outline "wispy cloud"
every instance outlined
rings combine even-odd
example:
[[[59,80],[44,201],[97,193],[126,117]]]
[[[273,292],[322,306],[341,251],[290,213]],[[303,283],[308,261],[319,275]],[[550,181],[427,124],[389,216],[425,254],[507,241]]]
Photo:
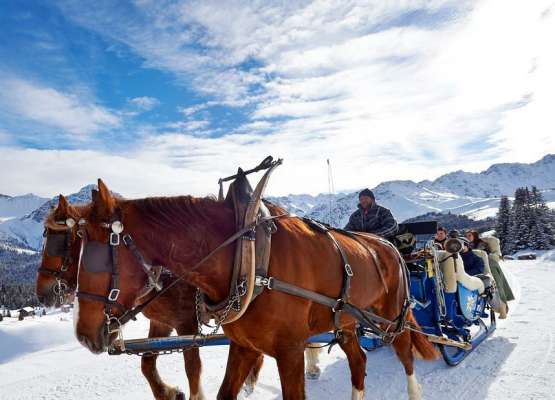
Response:
[[[128,166],[141,160],[158,172],[168,173],[167,183],[175,183],[179,170],[191,183],[191,188],[199,188],[238,166],[252,166],[268,153],[285,157],[286,162],[270,188],[276,192],[317,192],[326,187],[325,158],[332,158],[338,188],[354,188],[373,185],[387,179],[430,179],[452,169],[480,170],[497,161],[532,161],[555,149],[553,116],[555,59],[550,38],[555,37],[555,19],[550,0],[530,3],[487,1],[429,1],[395,2],[372,1],[232,2],[206,0],[181,2],[101,3],[94,7],[83,7],[82,2],[64,1],[60,7],[69,20],[102,36],[112,46],[123,48],[140,58],[143,68],[170,72],[180,86],[193,94],[191,104],[178,109],[180,120],[174,115],[152,126],[129,146]],[[87,111],[88,123],[65,123],[66,113],[56,113],[48,119],[50,109],[38,113],[6,103],[22,116],[73,131],[91,133],[122,123],[120,114],[99,105],[93,100],[82,100],[50,88],[71,106],[53,108]],[[162,174],[148,184],[160,189],[166,178]],[[147,100],[136,100],[138,108],[156,107]]]
[[[143,97],[136,97],[129,99],[128,100],[129,103],[134,106],[143,111],[149,111],[161,104],[160,103],[160,102],[157,98],[145,96],[141,96]]]
[[[82,98],[75,94],[60,91],[56,89],[19,78],[0,79],[0,105],[1,109],[14,115],[24,121],[29,120],[51,127],[58,128],[69,134],[79,136],[85,136],[96,133],[104,129],[119,126],[120,120],[117,114],[100,105]]]

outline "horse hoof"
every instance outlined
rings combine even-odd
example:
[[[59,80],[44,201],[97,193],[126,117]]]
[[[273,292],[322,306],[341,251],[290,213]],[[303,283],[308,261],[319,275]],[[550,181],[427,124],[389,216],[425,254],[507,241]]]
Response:
[[[309,380],[318,380],[320,376],[320,371],[309,371],[311,372],[306,372],[306,378]]]
[[[243,390],[245,397],[247,397],[251,395],[254,391],[254,385],[250,384],[244,384],[243,389]]]
[[[175,396],[175,400],[186,400],[186,397],[184,393],[180,391],[178,391]]]

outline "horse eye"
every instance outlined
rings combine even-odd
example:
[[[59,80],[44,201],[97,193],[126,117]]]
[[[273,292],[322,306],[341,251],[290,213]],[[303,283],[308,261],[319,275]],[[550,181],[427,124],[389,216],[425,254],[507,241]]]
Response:
[[[115,221],[111,224],[111,228],[114,233],[119,234],[122,232],[123,232],[124,228],[123,224],[119,221]]]

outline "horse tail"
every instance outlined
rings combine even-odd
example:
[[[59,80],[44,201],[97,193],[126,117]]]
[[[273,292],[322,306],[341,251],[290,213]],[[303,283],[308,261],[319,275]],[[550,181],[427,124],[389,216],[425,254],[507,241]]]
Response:
[[[410,330],[410,335],[411,339],[412,349],[415,355],[419,358],[426,360],[434,360],[439,357],[439,353],[433,344],[428,340],[426,336],[420,333]],[[419,330],[421,329],[414,317],[412,310],[409,310],[407,317],[407,322],[414,328]]]

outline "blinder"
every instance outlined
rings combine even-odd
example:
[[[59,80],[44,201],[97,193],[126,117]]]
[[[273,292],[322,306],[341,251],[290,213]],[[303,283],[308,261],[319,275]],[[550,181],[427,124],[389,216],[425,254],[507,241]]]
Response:
[[[48,232],[46,236],[46,242],[45,249],[48,256],[53,257],[62,257],[66,256],[68,244],[67,241],[67,235],[65,232],[61,233],[56,233]]]
[[[113,272],[112,259],[110,244],[97,241],[87,241],[84,247],[83,254],[83,267],[86,271],[94,273],[105,272]]]

